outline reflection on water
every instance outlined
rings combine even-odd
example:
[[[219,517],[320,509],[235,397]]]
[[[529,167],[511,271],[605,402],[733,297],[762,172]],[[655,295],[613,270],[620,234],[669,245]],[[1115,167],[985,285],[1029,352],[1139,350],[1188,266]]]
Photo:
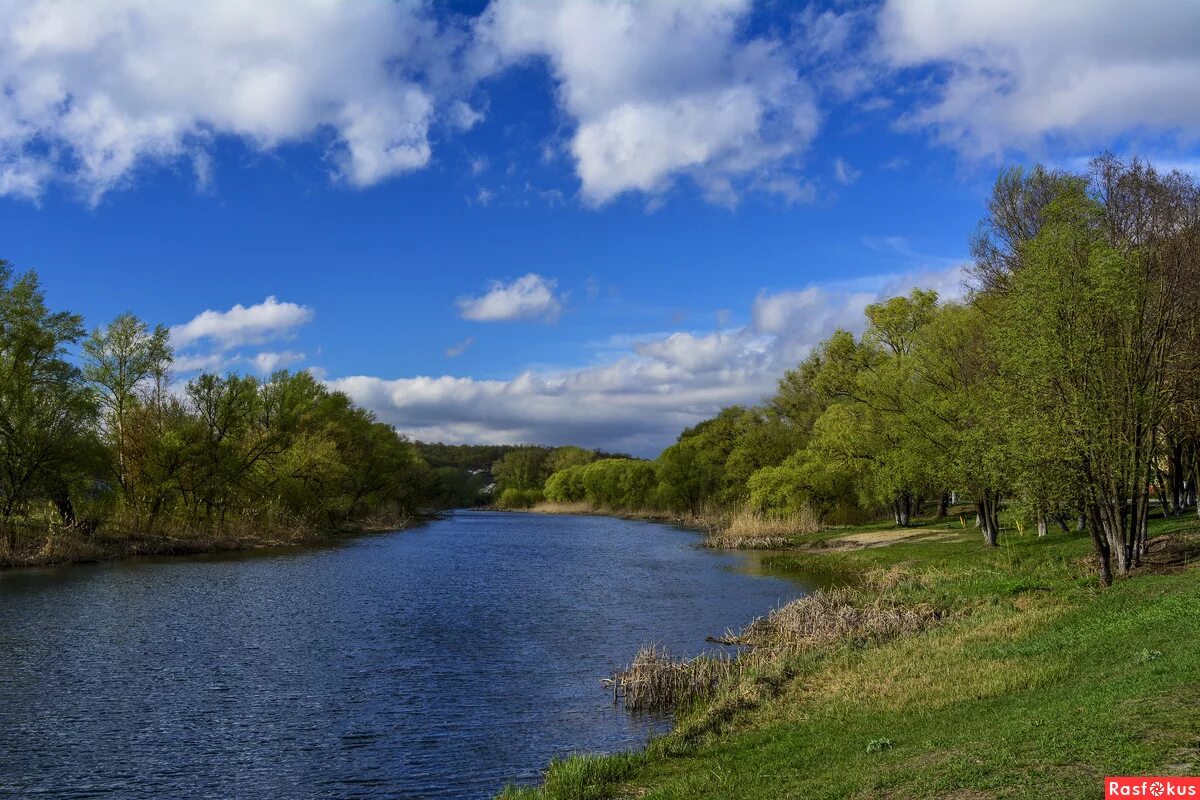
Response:
[[[489,797],[509,782],[534,782],[549,759],[575,752],[634,747],[669,721],[660,716],[631,716],[615,708],[597,681],[651,640],[686,655],[703,650],[705,636],[720,633],[804,592],[797,582],[758,576],[747,553],[722,554],[695,548],[695,535],[668,526],[606,518],[460,512],[412,531],[356,538],[343,546],[185,559],[141,559],[108,564],[0,572],[0,795],[147,797]]]

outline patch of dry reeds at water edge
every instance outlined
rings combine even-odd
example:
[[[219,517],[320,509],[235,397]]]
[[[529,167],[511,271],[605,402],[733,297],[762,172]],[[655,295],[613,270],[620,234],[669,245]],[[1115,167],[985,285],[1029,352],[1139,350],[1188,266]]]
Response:
[[[721,549],[769,549],[787,547],[792,537],[821,530],[820,521],[815,513],[805,509],[786,516],[772,516],[748,510],[739,511],[721,520],[720,524],[712,526],[705,542],[706,546]]]
[[[792,655],[823,646],[861,645],[884,641],[925,629],[942,618],[942,612],[929,606],[912,607],[899,604],[877,589],[838,588],[814,593],[791,602],[751,622],[740,631],[709,640],[741,648],[737,653],[708,653],[689,659],[676,658],[664,649],[655,646],[643,647],[627,667],[617,670],[603,683],[628,710],[674,710],[714,697],[724,685],[730,685],[746,674],[766,671]],[[893,573],[883,573],[870,582],[876,586],[897,579]]]

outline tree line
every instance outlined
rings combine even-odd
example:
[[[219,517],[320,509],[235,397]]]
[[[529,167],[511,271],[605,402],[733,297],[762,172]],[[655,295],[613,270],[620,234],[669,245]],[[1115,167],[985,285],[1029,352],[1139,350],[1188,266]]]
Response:
[[[925,505],[944,515],[952,502],[969,502],[986,545],[998,544],[1001,511],[1031,521],[1043,535],[1051,524],[1091,536],[1103,584],[1135,567],[1145,553],[1150,515],[1177,515],[1196,503],[1200,472],[1200,188],[1190,175],[1159,172],[1145,162],[1103,155],[1082,174],[1042,167],[1009,169],[999,176],[972,244],[966,299],[948,302],[923,289],[870,305],[861,335],[840,329],[780,380],[776,393],[757,408],[732,407],[684,432],[655,461],[595,460],[553,471],[538,489],[548,500],[615,508],[656,508],[696,514],[706,507],[748,510],[780,519],[804,512],[830,522],[886,512],[902,527]]]
[[[214,533],[236,527],[248,530],[305,530],[403,518],[452,494],[443,478],[433,472],[411,443],[341,393],[330,390],[306,372],[278,372],[264,379],[244,375],[203,373],[181,385],[172,382],[173,356],[167,329],[126,314],[88,333],[80,315],[48,308],[36,272],[16,274],[10,264],[0,261],[0,539],[11,556],[20,548],[35,549],[55,530],[112,537]]]

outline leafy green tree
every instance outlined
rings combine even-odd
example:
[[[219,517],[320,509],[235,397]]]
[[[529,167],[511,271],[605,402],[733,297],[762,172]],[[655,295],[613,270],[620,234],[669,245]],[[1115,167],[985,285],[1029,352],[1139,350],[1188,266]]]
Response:
[[[540,489],[547,475],[546,470],[549,453],[546,448],[529,446],[518,448],[503,455],[492,467],[492,474],[500,493],[507,489],[522,491]]]
[[[0,524],[8,530],[8,549],[16,547],[13,517],[36,497],[51,497],[67,522],[75,521],[66,478],[70,473],[95,419],[96,409],[92,396],[83,384],[79,369],[67,360],[67,348],[83,336],[82,320],[78,315],[48,310],[36,274],[29,272],[16,278],[7,262],[0,261]]]
[[[1041,441],[1028,443],[1046,458],[1060,458],[1081,490],[1104,584],[1110,583],[1112,568],[1123,575],[1137,563],[1144,546],[1152,468],[1159,453],[1158,434],[1173,404],[1174,372],[1194,362],[1195,356],[1182,346],[1196,323],[1194,277],[1187,277],[1195,263],[1186,259],[1162,264],[1151,230],[1139,229],[1137,235],[1114,227],[1112,193],[1120,187],[1109,186],[1091,195],[1078,186],[1063,192],[1048,206],[1042,228],[1022,249],[1022,264],[1006,294],[1001,326],[1005,372],[1013,392],[1020,392],[1023,423],[1038,426]],[[1189,229],[1175,227],[1170,236],[1193,235]],[[1194,199],[1184,198],[1178,211],[1181,217]],[[1116,176],[1100,175],[1101,180],[1120,181]]]
[[[575,466],[585,465],[598,459],[599,455],[596,451],[574,446],[564,446],[556,448],[549,453],[543,466],[544,473],[551,474]]]
[[[112,472],[118,484],[127,495],[136,495],[138,489],[135,465],[131,464],[129,418],[139,407],[161,402],[169,368],[173,358],[165,326],[159,325],[153,329],[133,315],[127,313],[119,316],[104,328],[96,328],[82,344],[83,375],[93,388],[103,414],[102,432],[114,459]]]

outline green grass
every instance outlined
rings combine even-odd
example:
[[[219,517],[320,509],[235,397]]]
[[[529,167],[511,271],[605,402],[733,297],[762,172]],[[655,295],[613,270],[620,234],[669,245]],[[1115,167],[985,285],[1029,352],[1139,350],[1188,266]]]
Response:
[[[1200,765],[1200,569],[1181,567],[1143,572],[1100,591],[1092,573],[1090,543],[1085,535],[1056,533],[1039,540],[1027,527],[1024,536],[1010,530],[998,548],[985,549],[972,528],[948,540],[905,542],[868,550],[787,554],[773,558],[776,569],[830,569],[849,576],[898,567],[908,576],[894,591],[906,601],[935,604],[950,614],[943,624],[922,633],[870,647],[835,647],[793,656],[757,684],[731,687],[711,705],[682,714],[676,732],[651,743],[644,754],[572,759],[552,766],[543,787],[510,795],[531,798],[722,798],[1099,797],[1105,774],[1197,774]],[[1152,534],[1196,531],[1195,518],[1154,521]]]

